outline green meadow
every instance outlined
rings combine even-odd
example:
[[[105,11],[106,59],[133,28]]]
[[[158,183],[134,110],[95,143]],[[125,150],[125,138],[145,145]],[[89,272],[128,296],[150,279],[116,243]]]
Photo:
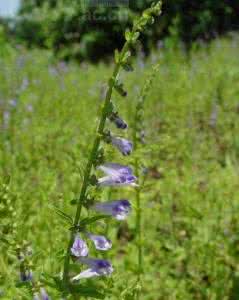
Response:
[[[147,171],[143,170],[145,181],[142,197],[143,239],[143,270],[141,300],[239,300],[239,200],[238,196],[239,176],[239,36],[231,35],[197,47],[186,53],[183,47],[157,48],[146,58],[139,54],[133,61],[135,71],[131,73],[121,72],[120,76],[128,92],[128,97],[122,98],[114,92],[113,98],[128,126],[126,137],[132,139],[133,116],[140,92],[154,65],[159,63],[159,67],[146,98],[144,115],[146,144],[135,154],[125,158],[106,144],[107,161],[132,165],[136,154]],[[79,195],[82,182],[82,173],[90,151],[108,79],[112,71],[113,64],[63,63],[55,60],[51,52],[40,50],[28,50],[3,44],[1,48],[0,66],[0,227],[14,227],[14,232],[1,230],[0,273],[0,299],[12,300],[29,299],[27,288],[19,283],[19,263],[13,246],[24,241],[30,244],[33,250],[31,265],[37,280],[47,281],[48,276],[58,275],[61,271],[68,240],[69,225],[56,212],[55,206],[73,217],[75,209],[74,199]],[[135,221],[135,188],[104,188],[97,196],[100,200],[129,199],[133,209],[129,217],[123,222],[112,220],[97,223],[97,232],[106,234],[113,242],[113,248],[102,256],[112,261],[114,272],[111,277],[81,280],[92,284],[93,297],[84,298],[84,292],[77,299],[93,299],[101,296],[94,293],[94,285],[98,284],[97,291],[104,290],[106,295],[103,299],[113,299],[127,300],[134,299],[137,259]],[[62,299],[53,288],[45,285],[52,299]],[[119,130],[109,124],[112,132],[122,134]],[[103,257],[91,247],[91,253]],[[75,273],[80,268],[76,264]]]

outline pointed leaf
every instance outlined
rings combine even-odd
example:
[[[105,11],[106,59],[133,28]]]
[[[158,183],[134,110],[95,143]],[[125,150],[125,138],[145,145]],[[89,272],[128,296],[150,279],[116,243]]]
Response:
[[[53,208],[58,215],[68,223],[71,225],[73,224],[73,220],[71,216],[68,215],[58,208],[54,206]]]
[[[85,226],[91,224],[95,222],[103,219],[107,219],[111,217],[112,216],[104,215],[97,215],[99,216],[89,217],[91,218],[86,218],[81,221],[80,222],[80,226]]]

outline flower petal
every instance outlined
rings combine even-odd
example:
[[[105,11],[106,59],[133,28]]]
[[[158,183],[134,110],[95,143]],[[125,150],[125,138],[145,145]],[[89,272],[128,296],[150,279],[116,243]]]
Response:
[[[103,236],[99,235],[96,235],[88,233],[89,234],[87,234],[89,238],[93,241],[96,248],[96,249],[104,251],[109,250],[112,246],[112,242]]]
[[[100,171],[101,170],[106,174],[110,176],[128,175],[132,175],[133,172],[131,168],[126,166],[121,165],[116,163],[106,163],[106,164],[99,166]]]
[[[81,239],[79,235],[78,234],[75,238],[73,245],[71,249],[72,256],[73,255],[77,257],[82,257],[80,256],[84,257],[87,256],[89,251],[87,245],[84,240]]]
[[[124,220],[128,215],[131,211],[131,205],[129,201],[125,199],[121,199],[123,200],[117,200],[109,202],[95,204],[92,208],[98,211],[102,212],[106,214],[111,215],[117,219],[118,220]]]
[[[99,274],[94,270],[90,268],[86,270],[81,272],[81,273],[72,278],[71,281],[77,281],[84,278],[89,278],[97,276],[99,276]]]
[[[41,299],[44,300],[50,300],[51,299],[44,288],[40,288]]]
[[[81,257],[83,258],[79,258],[79,262],[80,262],[89,266],[90,268],[91,266],[92,271],[94,271],[99,275],[109,275],[113,272],[113,268],[110,262],[106,260],[102,259],[89,258],[85,258]]]
[[[133,147],[133,146],[132,142],[131,142],[126,139],[118,137],[115,137],[111,136],[111,141],[114,146],[124,155],[130,155],[132,151]]]

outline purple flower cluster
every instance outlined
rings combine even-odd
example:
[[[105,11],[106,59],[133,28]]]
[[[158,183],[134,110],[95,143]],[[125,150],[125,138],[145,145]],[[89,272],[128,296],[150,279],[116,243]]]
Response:
[[[74,242],[71,249],[71,254],[77,258],[78,262],[85,264],[90,268],[85,270],[78,275],[72,278],[72,281],[76,281],[83,278],[89,278],[102,275],[109,275],[113,272],[113,268],[111,264],[107,260],[101,259],[95,259],[87,257],[89,252],[88,247],[85,241],[78,235],[76,235]],[[89,239],[93,241],[96,249],[103,251],[109,250],[112,246],[112,242],[104,237],[105,236],[95,235],[90,233],[86,233],[86,235]]]
[[[73,283],[84,278],[89,278],[99,276],[105,276],[109,275],[113,272],[113,268],[110,262],[104,259],[88,258],[89,251],[88,246],[78,233],[75,237],[71,250],[71,254],[76,258],[78,262],[86,265],[89,267],[71,279]],[[137,178],[133,175],[133,171],[130,167],[115,163],[106,163],[99,166],[98,169],[103,172],[105,176],[101,177],[97,181],[98,186],[102,187],[107,186],[137,186],[136,182]],[[129,201],[125,199],[118,200],[100,203],[96,203],[90,207],[93,210],[111,216],[117,220],[124,220],[131,211],[131,205]],[[124,155],[130,155],[134,145],[129,141],[120,137],[114,137],[109,133],[107,137],[109,142],[115,147]],[[102,251],[108,251],[112,246],[112,242],[105,237],[100,235],[96,235],[88,232],[82,232],[86,237],[92,241],[96,249]],[[118,128],[125,129],[128,125],[116,114],[111,116],[110,120],[115,123]]]
[[[17,257],[20,263],[20,281],[23,282],[31,282],[33,285],[34,283],[33,273],[32,271],[29,267],[27,262],[30,256],[32,256],[33,252],[31,247],[30,246],[24,247],[24,246],[20,249],[18,249],[17,253]],[[49,300],[51,299],[44,288],[42,286],[39,291],[40,292],[35,292],[33,296],[33,300]]]

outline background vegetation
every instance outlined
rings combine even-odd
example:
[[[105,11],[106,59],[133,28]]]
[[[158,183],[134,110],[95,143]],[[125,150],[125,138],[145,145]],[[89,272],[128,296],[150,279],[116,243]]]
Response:
[[[114,95],[125,118],[130,124],[140,88],[145,81],[148,70],[158,61],[161,65],[147,100],[145,113],[147,146],[141,156],[149,171],[143,199],[144,233],[144,286],[142,296],[143,300],[185,299],[189,300],[218,299],[237,300],[239,291],[239,275],[238,262],[239,254],[238,221],[239,207],[238,203],[239,121],[239,62],[237,56],[239,49],[239,39],[236,34],[192,50],[186,54],[182,49],[177,47],[152,51],[147,59],[141,56],[135,59],[136,72],[124,75],[129,95],[125,101]],[[97,115],[105,89],[104,85],[111,71],[111,66],[100,63],[96,65],[57,62],[51,51],[27,50],[22,47],[14,48],[8,44],[2,33],[1,37],[0,78],[1,85],[0,98],[0,176],[2,183],[10,181],[9,190],[1,188],[0,202],[10,199],[15,213],[1,214],[1,221],[16,223],[18,230],[17,242],[25,239],[30,241],[34,250],[33,264],[36,275],[42,272],[56,274],[60,271],[57,259],[61,261],[66,244],[66,227],[51,207],[56,205],[72,215],[74,208],[70,201],[79,193],[81,182],[81,170],[84,165],[89,148],[89,143],[97,121]],[[112,293],[105,299],[131,299],[131,287],[135,270],[134,215],[120,226],[113,221],[108,225],[108,236],[113,240],[114,246],[109,255],[116,270],[112,278],[105,280],[105,284]],[[16,289],[18,279],[17,262],[7,244],[2,244],[0,256],[0,272],[1,294],[3,299],[29,299],[25,289]],[[102,199],[117,198],[118,189],[105,190]],[[112,160],[120,162],[122,158],[109,148],[108,153]],[[134,198],[132,189],[125,189],[125,197]],[[59,299],[58,295],[52,293],[52,299]],[[131,128],[127,136],[131,138]],[[92,282],[101,282],[97,279]]]
[[[36,46],[49,49],[53,49],[61,58],[67,59],[74,58],[78,60],[87,59],[94,60],[98,60],[113,54],[114,48],[121,48],[124,39],[123,36],[126,28],[130,26],[135,16],[139,14],[153,2],[152,0],[143,0],[125,1],[127,4],[119,8],[114,8],[104,5],[95,7],[91,5],[95,0],[23,0],[18,18],[12,33],[22,42],[31,47]],[[238,17],[239,5],[237,0],[224,1],[206,0],[196,1],[198,0],[165,0],[163,6],[163,15],[155,25],[145,33],[143,40],[144,51],[148,53],[153,46],[157,45],[158,41],[164,37],[173,36],[175,41],[182,40],[189,46],[196,40],[208,40],[225,32],[238,29],[239,25]],[[101,2],[115,3],[118,1],[112,0],[102,0]]]

